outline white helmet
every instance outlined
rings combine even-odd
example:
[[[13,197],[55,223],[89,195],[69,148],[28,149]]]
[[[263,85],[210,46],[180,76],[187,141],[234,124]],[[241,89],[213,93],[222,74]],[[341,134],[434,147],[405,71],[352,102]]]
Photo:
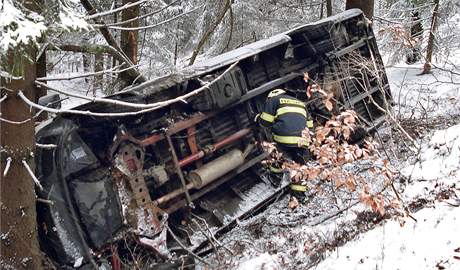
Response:
[[[286,91],[282,89],[275,89],[273,90],[268,94],[268,98],[271,98],[279,95],[287,93],[286,92]]]

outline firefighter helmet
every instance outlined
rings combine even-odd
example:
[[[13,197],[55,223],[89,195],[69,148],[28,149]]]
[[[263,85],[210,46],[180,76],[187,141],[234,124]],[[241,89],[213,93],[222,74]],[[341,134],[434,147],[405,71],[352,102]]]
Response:
[[[286,91],[282,89],[276,89],[272,90],[268,95],[268,98],[270,98],[286,93]]]

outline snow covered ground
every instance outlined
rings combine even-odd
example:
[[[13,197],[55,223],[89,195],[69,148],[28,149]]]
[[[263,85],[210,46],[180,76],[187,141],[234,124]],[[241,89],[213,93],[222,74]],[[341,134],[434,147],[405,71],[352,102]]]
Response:
[[[460,269],[460,125],[447,126],[444,128],[430,132],[424,137],[420,138],[421,147],[419,155],[414,160],[403,163],[401,173],[408,178],[410,182],[402,195],[405,201],[427,197],[429,193],[441,186],[454,188],[455,196],[447,201],[439,201],[430,207],[420,210],[412,215],[418,222],[408,218],[406,223],[402,228],[398,222],[390,220],[330,253],[327,259],[320,263],[315,269]],[[388,69],[388,75],[397,104],[396,109],[404,117],[411,117],[420,121],[425,118],[454,118],[455,122],[459,123],[460,105],[460,85],[454,82],[460,82],[460,77],[438,70],[434,70],[434,75],[417,76],[421,68],[407,67],[395,67]]]
[[[406,224],[401,227],[399,222],[393,220],[385,221],[378,227],[361,235],[352,241],[330,253],[327,258],[315,267],[315,269],[460,269],[460,124],[450,126],[434,131],[429,131],[427,135],[419,139],[421,146],[420,153],[415,159],[402,164],[401,174],[411,180],[402,194],[405,201],[410,201],[419,198],[425,198],[434,190],[441,187],[451,187],[456,194],[446,201],[438,201],[429,207],[412,214],[416,221],[407,217]],[[395,67],[388,69],[388,75],[397,104],[396,109],[403,117],[410,117],[423,121],[424,117],[432,119],[437,117],[444,118],[454,118],[455,122],[459,123],[460,105],[460,85],[452,82],[460,82],[460,77],[438,70],[434,70],[434,75],[417,76],[422,67],[415,68],[407,67]]]
[[[413,215],[417,222],[409,219],[403,227],[396,221],[389,221],[378,227],[360,236],[355,240],[341,247],[330,253],[326,259],[313,269],[337,269],[407,269],[460,269],[460,207],[443,202],[439,202],[429,208],[422,209]]]
[[[414,154],[408,152],[393,158],[392,163],[400,171],[403,181],[399,187],[403,202],[414,210],[410,217],[402,219],[406,223],[402,227],[400,221],[390,218],[381,219],[366,212],[367,208],[360,204],[351,206],[352,202],[348,202],[350,208],[326,221],[314,226],[312,216],[327,216],[331,204],[326,197],[318,198],[294,210],[288,209],[286,198],[269,207],[265,212],[242,223],[221,241],[232,248],[240,249],[236,256],[223,256],[225,262],[220,262],[218,268],[245,270],[250,269],[433,269],[460,269],[460,76],[434,68],[434,75],[419,76],[423,65],[400,65],[386,69],[396,104],[394,108],[396,115],[421,147],[418,153]],[[212,261],[214,256],[210,255],[207,259]],[[320,206],[313,209],[313,203]],[[383,136],[388,129],[381,131]],[[456,58],[454,64],[460,60]],[[396,140],[406,139],[402,137]]]

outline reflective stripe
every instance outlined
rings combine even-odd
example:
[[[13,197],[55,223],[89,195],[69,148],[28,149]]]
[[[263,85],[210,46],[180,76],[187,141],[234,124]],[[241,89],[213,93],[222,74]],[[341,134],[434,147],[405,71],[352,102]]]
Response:
[[[304,192],[307,190],[307,187],[303,185],[294,184],[290,184],[290,186],[291,190],[295,191]]]
[[[308,145],[305,138],[294,136],[282,136],[273,134],[273,138],[276,142],[284,144],[294,144],[299,145],[299,141],[302,145]]]
[[[283,173],[283,169],[282,168],[278,168],[271,166],[269,168],[271,172],[278,174],[279,173]]]
[[[313,128],[314,126],[313,121],[312,120],[308,120],[307,123],[307,127],[309,128]]]
[[[288,107],[283,107],[278,109],[276,115],[276,117],[280,117],[278,116],[288,113],[297,113],[303,115],[306,119],[307,115],[306,111],[304,108],[296,107],[292,107],[286,106]]]
[[[291,104],[300,106],[305,107],[305,104],[302,102],[298,100],[284,98],[280,98],[280,104]]]
[[[262,112],[262,115],[261,113],[260,118],[266,121],[271,123],[275,120],[275,116],[272,115],[265,112]]]

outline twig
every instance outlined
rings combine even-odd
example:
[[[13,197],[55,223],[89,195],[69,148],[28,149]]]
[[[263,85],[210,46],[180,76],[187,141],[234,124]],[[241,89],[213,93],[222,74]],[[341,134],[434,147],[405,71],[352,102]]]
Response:
[[[43,188],[39,181],[34,174],[29,166],[25,160],[22,160],[22,164],[23,164],[27,171],[34,181],[37,186],[38,186],[40,190],[43,190]]]
[[[5,168],[3,173],[3,177],[7,177],[6,176],[9,170],[12,160],[11,156],[10,158],[9,156],[6,160],[6,163]]]
[[[186,251],[195,258],[201,262],[205,264],[210,266],[211,264],[202,258],[200,257],[184,245],[173,232],[167,224],[165,225],[168,231],[176,242]]]
[[[209,242],[212,246],[213,247],[216,259],[219,263],[219,265],[221,261],[219,256],[218,254],[218,250],[216,246],[214,241],[213,240],[205,231],[195,219],[191,219],[200,230],[203,235],[207,238]]]
[[[54,202],[50,200],[40,198],[36,198],[36,201],[39,202],[51,205],[54,205]]]
[[[227,250],[230,254],[234,255],[234,252],[230,249],[222,244],[215,236],[212,232],[207,223],[205,219],[201,218],[201,217],[192,213],[193,216],[198,219],[203,223],[211,238],[220,246]]]

